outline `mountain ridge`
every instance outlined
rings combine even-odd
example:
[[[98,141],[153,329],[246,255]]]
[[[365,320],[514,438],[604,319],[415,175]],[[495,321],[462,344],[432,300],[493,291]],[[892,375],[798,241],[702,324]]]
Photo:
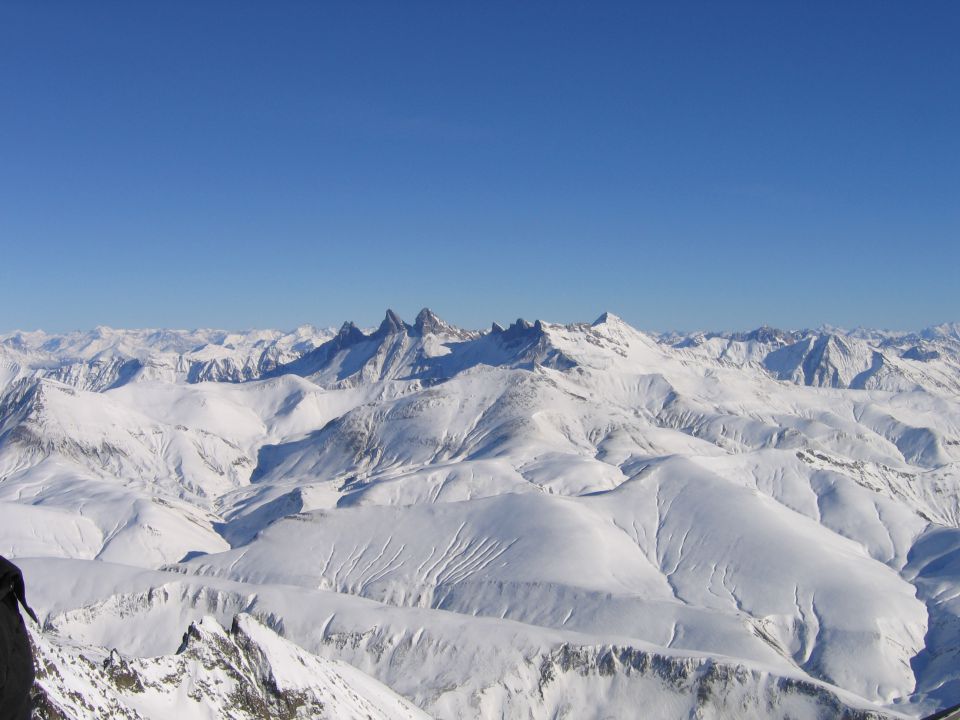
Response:
[[[55,343],[46,335],[0,341],[0,553],[24,560],[44,622],[84,646],[112,646],[133,657],[148,648],[120,643],[131,606],[145,631],[168,639],[213,610],[220,624],[256,606],[281,634],[307,649],[351,662],[440,718],[515,711],[541,718],[559,710],[589,717],[591,692],[608,693],[602,712],[616,715],[643,696],[667,719],[679,710],[732,719],[734,709],[678,695],[630,659],[635,648],[663,658],[694,656],[755,669],[759,676],[692,665],[683,691],[697,693],[701,675],[775,717],[819,717],[826,696],[786,691],[795,680],[828,690],[844,708],[883,717],[918,716],[960,700],[960,674],[952,660],[960,630],[960,344],[949,327],[923,334],[758,329],[747,333],[667,335],[641,332],[610,312],[589,323],[516,322],[480,332],[457,329],[426,308],[409,324],[390,310],[377,328],[240,334],[98,331]],[[449,617],[476,624],[455,656],[444,648],[458,637]],[[415,652],[412,638],[432,630],[434,640]],[[55,578],[67,578],[68,598],[57,597]],[[378,614],[393,618],[390,632],[376,628]],[[526,666],[551,668],[541,678]],[[173,653],[169,643],[150,652]]]

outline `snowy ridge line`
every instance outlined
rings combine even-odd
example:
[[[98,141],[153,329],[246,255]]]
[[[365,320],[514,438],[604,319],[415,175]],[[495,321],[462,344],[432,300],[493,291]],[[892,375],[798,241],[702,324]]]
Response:
[[[851,711],[919,718],[960,699],[960,336],[953,325],[916,333],[820,330],[673,335],[642,333],[608,312],[589,325],[518,321],[482,332],[460,330],[425,309],[412,324],[391,312],[370,332],[348,323],[337,332],[98,331],[58,337],[30,333],[0,338],[0,554],[20,559],[41,599],[35,604],[64,637],[85,647],[114,647],[130,659],[173,654],[184,628],[210,613],[226,628],[237,613],[252,612],[306,651],[350,662],[436,717],[615,715],[640,704],[663,716],[739,717],[731,706],[696,704],[702,666],[676,687],[649,672],[629,676],[571,669],[537,692],[540,663],[561,647],[623,649],[751,669],[745,685],[731,675],[710,676],[711,698],[728,682],[757,717],[815,718],[834,712],[825,699],[777,685],[783,677],[824,689]]]
[[[510,706],[516,711],[542,702],[556,710],[569,709],[566,684],[582,684],[581,692],[593,692],[597,686],[636,699],[656,688],[658,693],[670,694],[669,709],[660,717],[669,718],[676,707],[699,712],[701,717],[725,717],[727,713],[744,712],[740,717],[775,717],[778,713],[813,706],[817,717],[848,717],[857,720],[900,718],[900,714],[855,708],[857,700],[818,682],[793,675],[782,676],[723,657],[711,658],[683,652],[666,654],[650,648],[590,643],[592,638],[576,633],[543,632],[517,623],[515,630],[528,636],[517,644],[524,649],[543,647],[529,656],[518,657],[491,678],[490,669],[463,668],[461,682],[481,682],[480,698],[504,683],[519,690]],[[242,596],[243,585],[226,583],[217,589],[173,583],[141,595],[114,596],[102,603],[45,619],[42,639],[55,648],[64,644],[60,637],[68,627],[84,624],[83,616],[109,618],[164,614],[163,605],[176,606],[189,617],[199,617],[179,645],[181,654],[198,624],[218,628],[216,616],[229,626],[231,617],[254,617],[257,623],[278,632],[288,631],[318,615],[320,607],[285,611],[286,623],[270,604],[283,601],[282,588],[264,587],[257,596]],[[358,612],[344,613],[342,600],[336,600],[340,609],[330,614],[309,640],[311,651],[322,656],[347,652],[353,664],[396,676],[411,676],[418,664],[441,665],[464,651],[455,649],[464,631],[462,623],[440,625],[429,631],[421,628],[413,632],[401,628],[417,624],[375,612],[357,626]],[[485,644],[494,645],[505,638],[497,622],[469,620],[480,627],[467,631],[486,637]],[[110,659],[103,668],[124,667],[130,662],[120,653],[81,646],[80,650]],[[327,594],[301,597],[301,601],[322,606],[334,600]],[[455,691],[450,689],[431,700],[441,708]],[[363,628],[372,619],[379,618],[375,627]],[[165,659],[143,660],[145,666]],[[393,617],[407,613],[392,611]]]
[[[237,720],[271,718],[318,718],[368,720],[424,720],[430,717],[376,681],[344,663],[317,657],[286,641],[248,615],[236,615],[227,631],[210,615],[190,624],[175,655],[146,658],[125,658],[117,650],[78,647],[47,633],[31,636],[39,672],[34,701],[39,717],[78,720],[92,716],[135,720],[165,717],[229,717]]]
[[[0,335],[0,380],[21,376],[46,376],[83,389],[104,390],[140,379],[179,379],[189,382],[218,381],[239,382],[288,372],[310,375],[342,350],[376,344],[397,335],[432,336],[458,340],[469,346],[483,345],[483,336],[494,337],[535,350],[546,323],[518,320],[506,330],[495,322],[487,334],[457,328],[424,307],[411,326],[389,309],[379,328],[366,333],[348,321],[336,332],[306,325],[289,332],[270,330],[241,331],[207,330],[123,330],[99,327],[92,331],[55,334],[16,331]],[[779,379],[808,385],[861,388],[903,388],[924,385],[957,392],[956,371],[960,354],[960,323],[947,323],[915,332],[894,332],[859,328],[849,331],[829,326],[814,330],[789,331],[765,326],[749,332],[710,333],[706,332],[651,334],[650,341],[726,366],[760,368]],[[560,352],[540,346],[537,361],[556,368],[572,362]],[[603,313],[593,325],[623,322],[610,313]],[[422,374],[443,377],[440,367],[420,368]],[[572,332],[589,326],[576,323],[564,327]]]

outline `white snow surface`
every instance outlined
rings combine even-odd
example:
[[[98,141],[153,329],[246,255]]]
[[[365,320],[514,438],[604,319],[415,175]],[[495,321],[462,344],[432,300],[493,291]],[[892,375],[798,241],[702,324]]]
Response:
[[[137,717],[202,717],[224,706],[223,683],[256,684],[253,673],[197,684],[192,696],[158,683],[149,702],[113,683],[106,670],[120,664],[150,678],[188,672],[180,645],[185,630],[236,645],[239,630],[284,667],[311,667],[289,686],[332,708],[339,676],[355,700],[390,718],[414,711],[378,684],[382,682],[434,717],[623,717],[642,705],[652,717],[914,717],[960,701],[960,337],[954,324],[916,332],[759,329],[749,333],[648,334],[605,312],[594,324],[516,323],[481,333],[454,328],[425,309],[411,325],[389,311],[379,329],[363,332],[348,322],[338,331],[96,331],[58,336],[37,332],[0,335],[0,552],[24,567],[29,595],[45,626],[37,641],[52,668],[44,688],[76,687]],[[95,672],[77,657],[114,659]]]
[[[379,682],[346,663],[318,657],[283,639],[248,615],[238,613],[229,632],[210,615],[191,624],[176,654],[146,658],[125,658],[118,652],[86,647],[58,639],[54,633],[32,633],[43,695],[35,704],[44,712],[74,719],[97,717],[136,720],[147,718],[219,718],[239,720],[266,718],[291,718],[341,720],[417,720],[430,717]]]

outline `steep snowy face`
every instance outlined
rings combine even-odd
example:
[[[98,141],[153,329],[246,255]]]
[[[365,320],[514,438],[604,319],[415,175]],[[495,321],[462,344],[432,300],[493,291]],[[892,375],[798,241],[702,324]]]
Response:
[[[960,670],[954,655],[960,632],[960,396],[960,339],[952,325],[912,334],[836,329],[657,336],[638,331],[608,312],[589,325],[520,321],[478,333],[453,327],[425,308],[411,324],[390,310],[372,332],[347,323],[337,332],[258,333],[98,331],[56,338],[37,333],[0,337],[0,484],[0,553],[21,558],[48,626],[87,646],[111,646],[132,657],[173,653],[182,628],[210,613],[227,626],[237,613],[250,612],[311,653],[348,660],[438,717],[621,715],[641,702],[657,717],[823,717],[854,713],[916,716],[960,700]]]
[[[149,658],[125,658],[117,651],[78,647],[51,634],[33,634],[38,671],[37,714],[45,720],[83,720],[92,716],[135,720],[165,720],[172,717],[213,717],[246,720],[342,719],[347,720],[426,720],[426,714],[372,678],[345,663],[319,658],[288,642],[246,614],[238,614],[227,632],[209,615],[190,625],[176,654]]]

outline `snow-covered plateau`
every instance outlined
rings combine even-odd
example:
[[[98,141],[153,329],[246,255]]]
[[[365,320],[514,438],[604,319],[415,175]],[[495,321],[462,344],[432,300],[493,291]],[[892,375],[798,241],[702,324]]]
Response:
[[[0,553],[20,565],[42,626],[30,626],[39,666],[37,700],[43,718],[577,718],[823,719],[916,718],[960,702],[960,323],[911,333],[827,328],[793,332],[764,327],[748,333],[643,333],[608,313],[591,324],[516,323],[482,332],[459,329],[424,309],[410,325],[389,310],[380,327],[247,332],[97,329],[88,333],[20,332],[0,335]]]

